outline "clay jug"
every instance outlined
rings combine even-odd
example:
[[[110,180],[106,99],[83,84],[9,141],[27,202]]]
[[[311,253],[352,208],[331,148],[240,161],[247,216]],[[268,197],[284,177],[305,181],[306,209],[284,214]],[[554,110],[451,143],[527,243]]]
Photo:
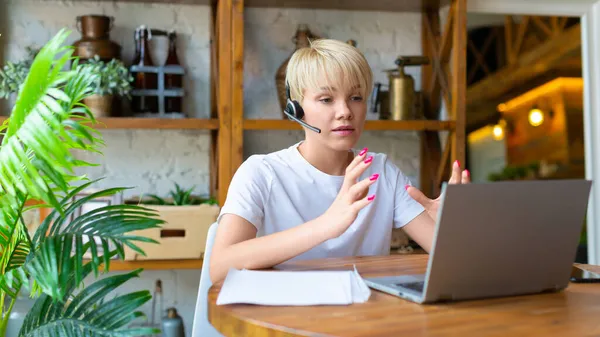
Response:
[[[285,87],[286,68],[291,57],[293,53],[288,56],[288,58],[281,64],[276,73],[275,79],[278,97],[283,118],[286,119],[287,117],[283,112],[286,106],[287,98]],[[292,39],[296,46],[294,52],[301,48],[308,47],[310,43],[310,40],[318,39],[319,37],[313,34],[308,28],[307,24],[300,24],[298,27],[295,35]]]
[[[113,59],[120,59],[121,46],[110,40],[110,31],[113,26],[114,18],[109,16],[99,15],[85,15],[76,17],[76,23],[78,31],[82,34],[82,38],[74,43],[75,50],[74,55],[78,57],[83,61],[93,58],[97,54],[102,61],[108,62]]]

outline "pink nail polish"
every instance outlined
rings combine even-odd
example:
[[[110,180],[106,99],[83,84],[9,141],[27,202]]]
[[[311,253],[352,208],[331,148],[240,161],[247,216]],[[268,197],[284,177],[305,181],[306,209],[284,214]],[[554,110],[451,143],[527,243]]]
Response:
[[[467,176],[470,176],[470,172],[467,170],[463,171],[465,172]]]
[[[370,156],[369,157],[365,159],[364,163],[367,164],[371,162],[373,158],[374,157]]]
[[[361,156],[365,154],[368,150],[368,148],[366,147],[360,151],[359,154]]]
[[[410,186],[411,185],[405,185],[405,190],[408,190]]]
[[[460,167],[460,163],[457,159],[455,162],[458,167]]]
[[[368,197],[369,202],[370,201],[374,200],[375,196],[376,195],[372,195]]]
[[[373,181],[377,179],[378,179],[379,175],[380,174],[374,174],[369,178],[372,182]]]

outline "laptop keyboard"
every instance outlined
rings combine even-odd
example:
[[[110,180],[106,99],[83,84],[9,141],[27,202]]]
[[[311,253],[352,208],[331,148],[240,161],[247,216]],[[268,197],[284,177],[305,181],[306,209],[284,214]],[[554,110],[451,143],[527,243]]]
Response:
[[[424,281],[420,281],[416,282],[412,282],[400,283],[394,284],[397,286],[410,289],[418,292],[422,292],[424,287]]]

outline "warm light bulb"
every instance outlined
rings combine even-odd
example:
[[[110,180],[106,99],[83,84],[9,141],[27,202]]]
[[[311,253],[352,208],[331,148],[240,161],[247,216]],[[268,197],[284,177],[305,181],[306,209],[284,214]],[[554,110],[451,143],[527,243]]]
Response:
[[[493,135],[495,140],[502,140],[504,135],[504,131],[501,125],[495,125],[493,128]]]
[[[537,109],[532,109],[529,113],[528,120],[529,118],[529,123],[533,126],[538,126],[542,124],[544,120],[544,118],[543,114],[541,110],[536,108]]]

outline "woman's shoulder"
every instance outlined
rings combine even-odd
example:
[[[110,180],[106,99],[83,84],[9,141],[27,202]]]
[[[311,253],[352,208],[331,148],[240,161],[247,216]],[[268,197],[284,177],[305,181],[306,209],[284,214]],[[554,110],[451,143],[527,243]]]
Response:
[[[281,165],[286,165],[290,161],[286,158],[289,156],[289,148],[280,150],[264,154],[254,154],[249,156],[240,166],[235,173],[239,173],[257,175],[264,177],[268,177]]]

